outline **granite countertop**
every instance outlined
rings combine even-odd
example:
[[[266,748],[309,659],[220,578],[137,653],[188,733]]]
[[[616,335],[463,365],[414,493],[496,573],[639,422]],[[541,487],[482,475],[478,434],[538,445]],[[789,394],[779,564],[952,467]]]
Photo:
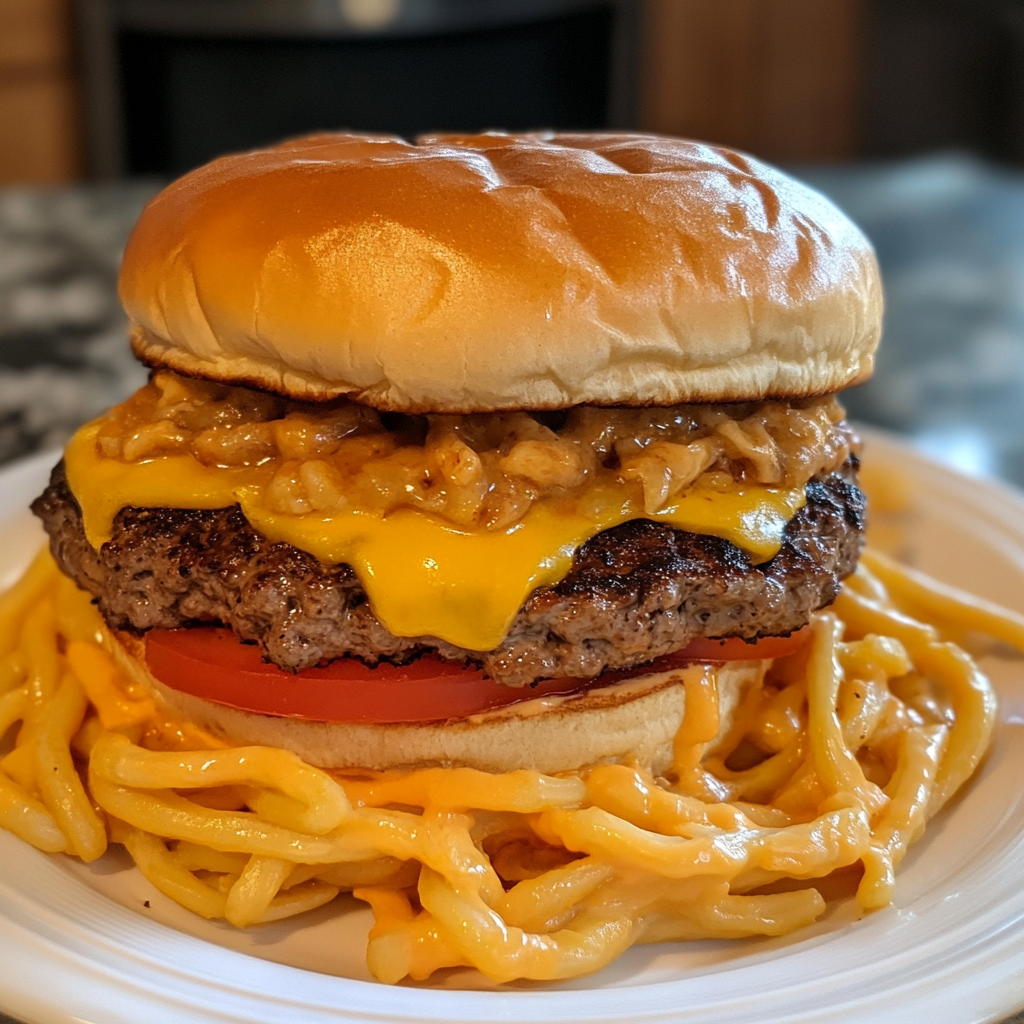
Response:
[[[125,240],[143,205],[159,186],[146,182],[60,190],[0,189],[0,463],[63,443],[76,427],[139,387],[146,380],[146,371],[136,363],[127,347],[124,318],[116,297],[116,277]]]
[[[949,155],[892,164],[808,170],[801,175],[834,199],[863,228],[876,246],[886,290],[885,328],[874,379],[845,395],[852,417],[904,434],[933,456],[971,474],[992,475],[1024,487],[1024,173],[1002,169],[965,156]]]
[[[875,379],[846,394],[847,407],[855,418],[902,433],[925,451],[969,473],[992,475],[1024,487],[1024,175],[959,155],[941,155],[908,162],[796,171],[834,199],[861,225],[876,245],[887,289],[886,329]],[[0,189],[0,464],[63,443],[75,427],[141,386],[147,374],[130,355],[115,290],[116,272],[125,239],[141,207],[159,186],[151,181],[58,190]],[[0,1012],[0,1024],[13,1023]],[[1024,1012],[1011,1020],[1024,1024]]]

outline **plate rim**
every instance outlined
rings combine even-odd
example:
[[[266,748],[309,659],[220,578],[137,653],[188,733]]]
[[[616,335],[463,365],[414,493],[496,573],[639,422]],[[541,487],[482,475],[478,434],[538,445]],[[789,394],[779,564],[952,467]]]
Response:
[[[68,1024],[85,1019],[219,1022],[271,1020],[363,1024],[382,1022],[541,1020],[575,1022],[722,1020],[747,1013],[754,1000],[765,1013],[774,1013],[777,993],[734,992],[695,1017],[679,1005],[687,987],[702,989],[695,976],[610,988],[491,992],[383,986],[373,982],[322,975],[217,946],[210,947],[210,971],[205,978],[165,964],[156,965],[137,949],[51,910],[30,892],[15,892],[0,871],[0,960],[12,967],[0,981],[0,1007],[30,1024]],[[997,913],[990,932],[979,935],[969,957],[958,957],[956,988],[926,991],[909,976],[909,963],[893,962],[886,972],[904,980],[886,992],[901,990],[913,1003],[890,1008],[932,1020],[994,1022],[1024,1006],[1024,893],[1011,921]],[[960,511],[983,512],[1024,549],[1024,494],[997,480],[968,477],[915,450],[899,438],[874,429],[860,428],[870,448],[885,462],[896,461],[937,489]],[[13,847],[35,858],[59,895],[64,889],[59,879],[85,890],[86,909],[98,900],[129,937],[154,927],[170,946],[203,942],[144,918],[96,892],[57,866],[53,857],[28,849],[11,835],[1,833],[0,853]],[[41,480],[60,452],[42,452],[0,468],[0,537],[24,506],[14,504],[14,492]],[[862,997],[802,1008],[799,1019],[857,1022],[882,1019],[876,997],[862,988]],[[255,995],[245,987],[255,972],[317,995],[315,1003],[285,993]],[[720,981],[724,993],[728,975],[751,969],[743,956],[707,967],[698,977]],[[103,1016],[109,1001],[84,998],[82,986],[117,1000],[117,1016]],[[838,996],[844,974],[813,982]],[[812,945],[829,946],[846,932],[846,928],[810,939]],[[600,993],[600,1007],[594,999],[586,1017],[575,1012],[589,993]],[[63,1002],[72,979],[80,997],[76,1007]],[[761,1016],[763,1021],[795,1019],[783,1004],[783,1016]],[[230,983],[213,975],[226,967],[232,972]],[[344,993],[345,999],[327,1006],[322,999]],[[774,956],[761,961],[759,969],[770,973]],[[162,976],[165,990],[156,993],[151,984]],[[181,987],[175,993],[165,988],[173,977]],[[784,958],[793,947],[783,947],[777,955]],[[65,981],[54,986],[55,973]]]

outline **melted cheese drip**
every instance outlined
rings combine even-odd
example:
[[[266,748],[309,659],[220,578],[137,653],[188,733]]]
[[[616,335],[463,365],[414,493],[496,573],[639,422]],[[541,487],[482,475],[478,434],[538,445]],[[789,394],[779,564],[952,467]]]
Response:
[[[114,518],[124,506],[214,509],[239,504],[247,520],[269,540],[288,542],[327,563],[347,563],[353,568],[378,619],[397,637],[435,637],[469,650],[486,651],[498,647],[527,596],[538,587],[558,583],[570,570],[575,552],[589,537],[634,518],[653,519],[688,531],[723,537],[750,553],[755,562],[767,561],[780,550],[785,525],[806,502],[804,488],[783,490],[748,484],[723,492],[697,486],[652,515],[623,491],[587,494],[589,511],[536,501],[522,520],[503,531],[467,530],[413,509],[401,509],[386,516],[369,512],[282,514],[268,509],[262,498],[274,470],[267,468],[209,468],[189,456],[169,456],[132,464],[101,456],[96,445],[98,422],[83,427],[70,442],[65,457],[69,485],[81,508],[87,538],[96,550],[111,537]]]

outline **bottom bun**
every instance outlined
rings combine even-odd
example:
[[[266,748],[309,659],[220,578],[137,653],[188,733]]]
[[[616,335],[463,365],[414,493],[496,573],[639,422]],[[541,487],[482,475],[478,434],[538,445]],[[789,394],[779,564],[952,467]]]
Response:
[[[105,645],[122,669],[168,710],[232,744],[269,746],[291,751],[313,766],[332,769],[382,769],[463,766],[496,773],[526,768],[548,774],[569,771],[598,762],[630,762],[662,774],[672,765],[674,740],[684,717],[687,686],[711,671],[716,677],[719,706],[719,738],[728,731],[734,710],[748,688],[760,682],[768,662],[760,661],[730,662],[712,667],[696,664],[677,670],[647,675],[574,695],[541,697],[463,719],[421,723],[338,723],[260,714],[209,701],[172,689],[156,679],[146,666],[144,641],[132,634],[109,632]]]

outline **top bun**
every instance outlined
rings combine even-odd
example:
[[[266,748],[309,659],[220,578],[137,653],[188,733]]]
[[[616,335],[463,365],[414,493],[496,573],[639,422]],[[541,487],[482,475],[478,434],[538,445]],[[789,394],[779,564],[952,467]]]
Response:
[[[837,390],[870,376],[882,312],[880,277],[871,246],[857,228],[823,196],[769,166],[729,150],[672,138],[623,134],[496,134],[423,136],[414,144],[389,136],[322,134],[214,161],[171,184],[148,205],[128,241],[120,281],[120,295],[132,322],[132,346],[142,361],[196,376],[257,387],[300,399],[324,400],[343,395],[386,411],[465,413],[517,408],[556,409],[580,404],[655,405],[807,396]]]

